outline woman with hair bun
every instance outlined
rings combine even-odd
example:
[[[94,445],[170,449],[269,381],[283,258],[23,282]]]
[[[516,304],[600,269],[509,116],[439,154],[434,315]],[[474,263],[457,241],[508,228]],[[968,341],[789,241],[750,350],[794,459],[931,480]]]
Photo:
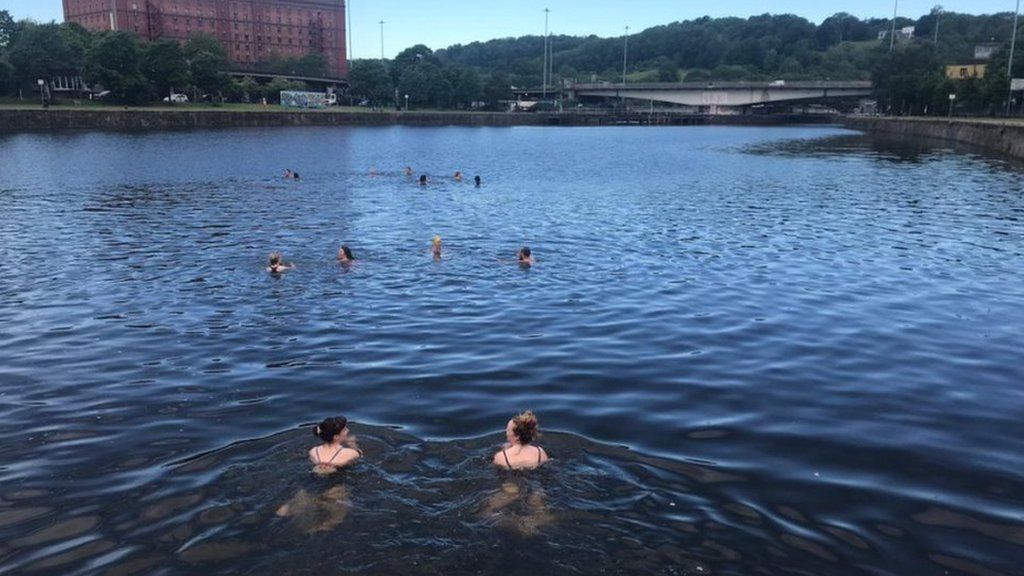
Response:
[[[322,444],[309,449],[309,459],[315,465],[314,472],[321,474],[328,474],[351,464],[360,458],[362,454],[357,445],[355,437],[349,435],[348,422],[345,417],[332,417],[326,419],[313,429],[313,434],[322,440]]]
[[[537,468],[550,459],[543,448],[534,444],[540,437],[538,420],[532,411],[527,411],[511,419],[506,426],[506,436],[507,442],[499,452],[494,455],[493,461],[496,466],[509,470],[531,470]]]

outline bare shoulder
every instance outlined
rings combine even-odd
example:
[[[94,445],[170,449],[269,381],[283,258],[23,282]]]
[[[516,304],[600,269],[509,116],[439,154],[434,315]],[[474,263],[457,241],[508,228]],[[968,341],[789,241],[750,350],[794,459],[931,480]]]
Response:
[[[537,447],[540,453],[541,457],[541,461],[544,462],[548,461],[550,458],[548,454],[544,448],[539,446]]]
[[[502,451],[499,451],[494,454],[493,459],[493,465],[501,467],[505,467],[504,459],[502,455]]]
[[[317,447],[312,447],[308,452],[308,457],[311,462],[316,463],[318,462],[317,454]]]
[[[350,448],[345,448],[335,461],[338,466],[341,467],[349,465],[361,458],[362,454],[360,451]]]

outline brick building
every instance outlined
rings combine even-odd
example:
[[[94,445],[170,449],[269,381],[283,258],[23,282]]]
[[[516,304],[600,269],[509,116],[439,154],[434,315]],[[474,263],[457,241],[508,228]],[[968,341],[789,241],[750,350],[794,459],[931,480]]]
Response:
[[[215,36],[221,43],[238,69],[250,70],[259,62],[268,60],[273,55],[298,58],[311,53],[321,53],[327,56],[329,75],[340,78],[347,77],[345,0],[63,0],[64,20],[78,23],[92,31],[112,30],[131,31],[148,40],[170,38],[185,42],[192,34],[205,33]]]

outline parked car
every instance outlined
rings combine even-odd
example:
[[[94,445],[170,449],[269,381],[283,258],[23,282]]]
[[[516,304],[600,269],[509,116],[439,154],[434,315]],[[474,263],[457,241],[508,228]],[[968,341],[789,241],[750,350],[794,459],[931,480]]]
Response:
[[[189,99],[187,95],[183,94],[172,94],[169,96],[163,98],[163,102],[168,103],[175,103],[179,104],[188,103]]]

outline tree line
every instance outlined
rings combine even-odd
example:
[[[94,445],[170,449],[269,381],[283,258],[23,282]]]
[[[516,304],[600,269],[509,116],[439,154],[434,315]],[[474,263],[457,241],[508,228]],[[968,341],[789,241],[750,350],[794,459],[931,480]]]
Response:
[[[249,77],[233,78],[227,74],[230,64],[227,52],[216,38],[207,34],[195,34],[184,44],[168,39],[146,42],[131,32],[108,32],[92,33],[76,23],[37,23],[29,21],[14,21],[7,11],[0,10],[0,95],[13,95],[39,89],[35,85],[40,78],[48,84],[61,77],[81,77],[88,85],[102,87],[109,100],[121,104],[141,105],[168,97],[173,93],[184,94],[194,100],[207,99],[213,101],[277,101],[281,90],[301,90],[306,88],[305,83],[288,81],[282,76],[262,84]],[[327,68],[327,58],[321,54],[311,54],[299,59],[283,58],[274,55],[257,66],[258,71],[286,75],[323,76]]]
[[[1005,106],[1009,87],[1006,75],[1013,14],[971,15],[947,12],[938,7],[918,19],[897,18],[896,27],[915,26],[916,39],[899,41],[891,53],[889,40],[878,38],[894,24],[890,19],[861,19],[846,13],[838,13],[817,24],[793,15],[763,15],[746,18],[701,18],[657,26],[629,36],[629,81],[873,80],[881,109],[899,114],[946,113],[950,94],[957,94],[957,108],[975,113],[995,113]],[[248,78],[230,79],[227,54],[213,36],[196,35],[183,45],[171,40],[145,42],[126,32],[89,33],[77,24],[15,22],[6,11],[0,11],[0,94],[33,87],[37,78],[48,80],[64,75],[78,75],[91,85],[101,85],[117,103],[139,104],[163,98],[173,90],[191,95],[209,94],[237,101],[274,100],[282,89],[302,89],[304,85],[279,78],[265,85]],[[354,60],[349,74],[352,101],[381,106],[447,108],[498,107],[511,97],[511,87],[538,87],[542,81],[544,38],[537,35],[458,45],[435,51],[421,44],[408,48],[391,60]],[[557,36],[551,36],[554,87],[566,82],[621,81],[624,38]],[[322,54],[313,54],[300,59],[270,58],[258,67],[271,74],[322,76],[328,64]],[[954,81],[946,78],[945,66],[970,62],[979,43],[992,43],[998,46],[985,78]],[[1015,56],[1014,77],[1024,77],[1024,37]]]

